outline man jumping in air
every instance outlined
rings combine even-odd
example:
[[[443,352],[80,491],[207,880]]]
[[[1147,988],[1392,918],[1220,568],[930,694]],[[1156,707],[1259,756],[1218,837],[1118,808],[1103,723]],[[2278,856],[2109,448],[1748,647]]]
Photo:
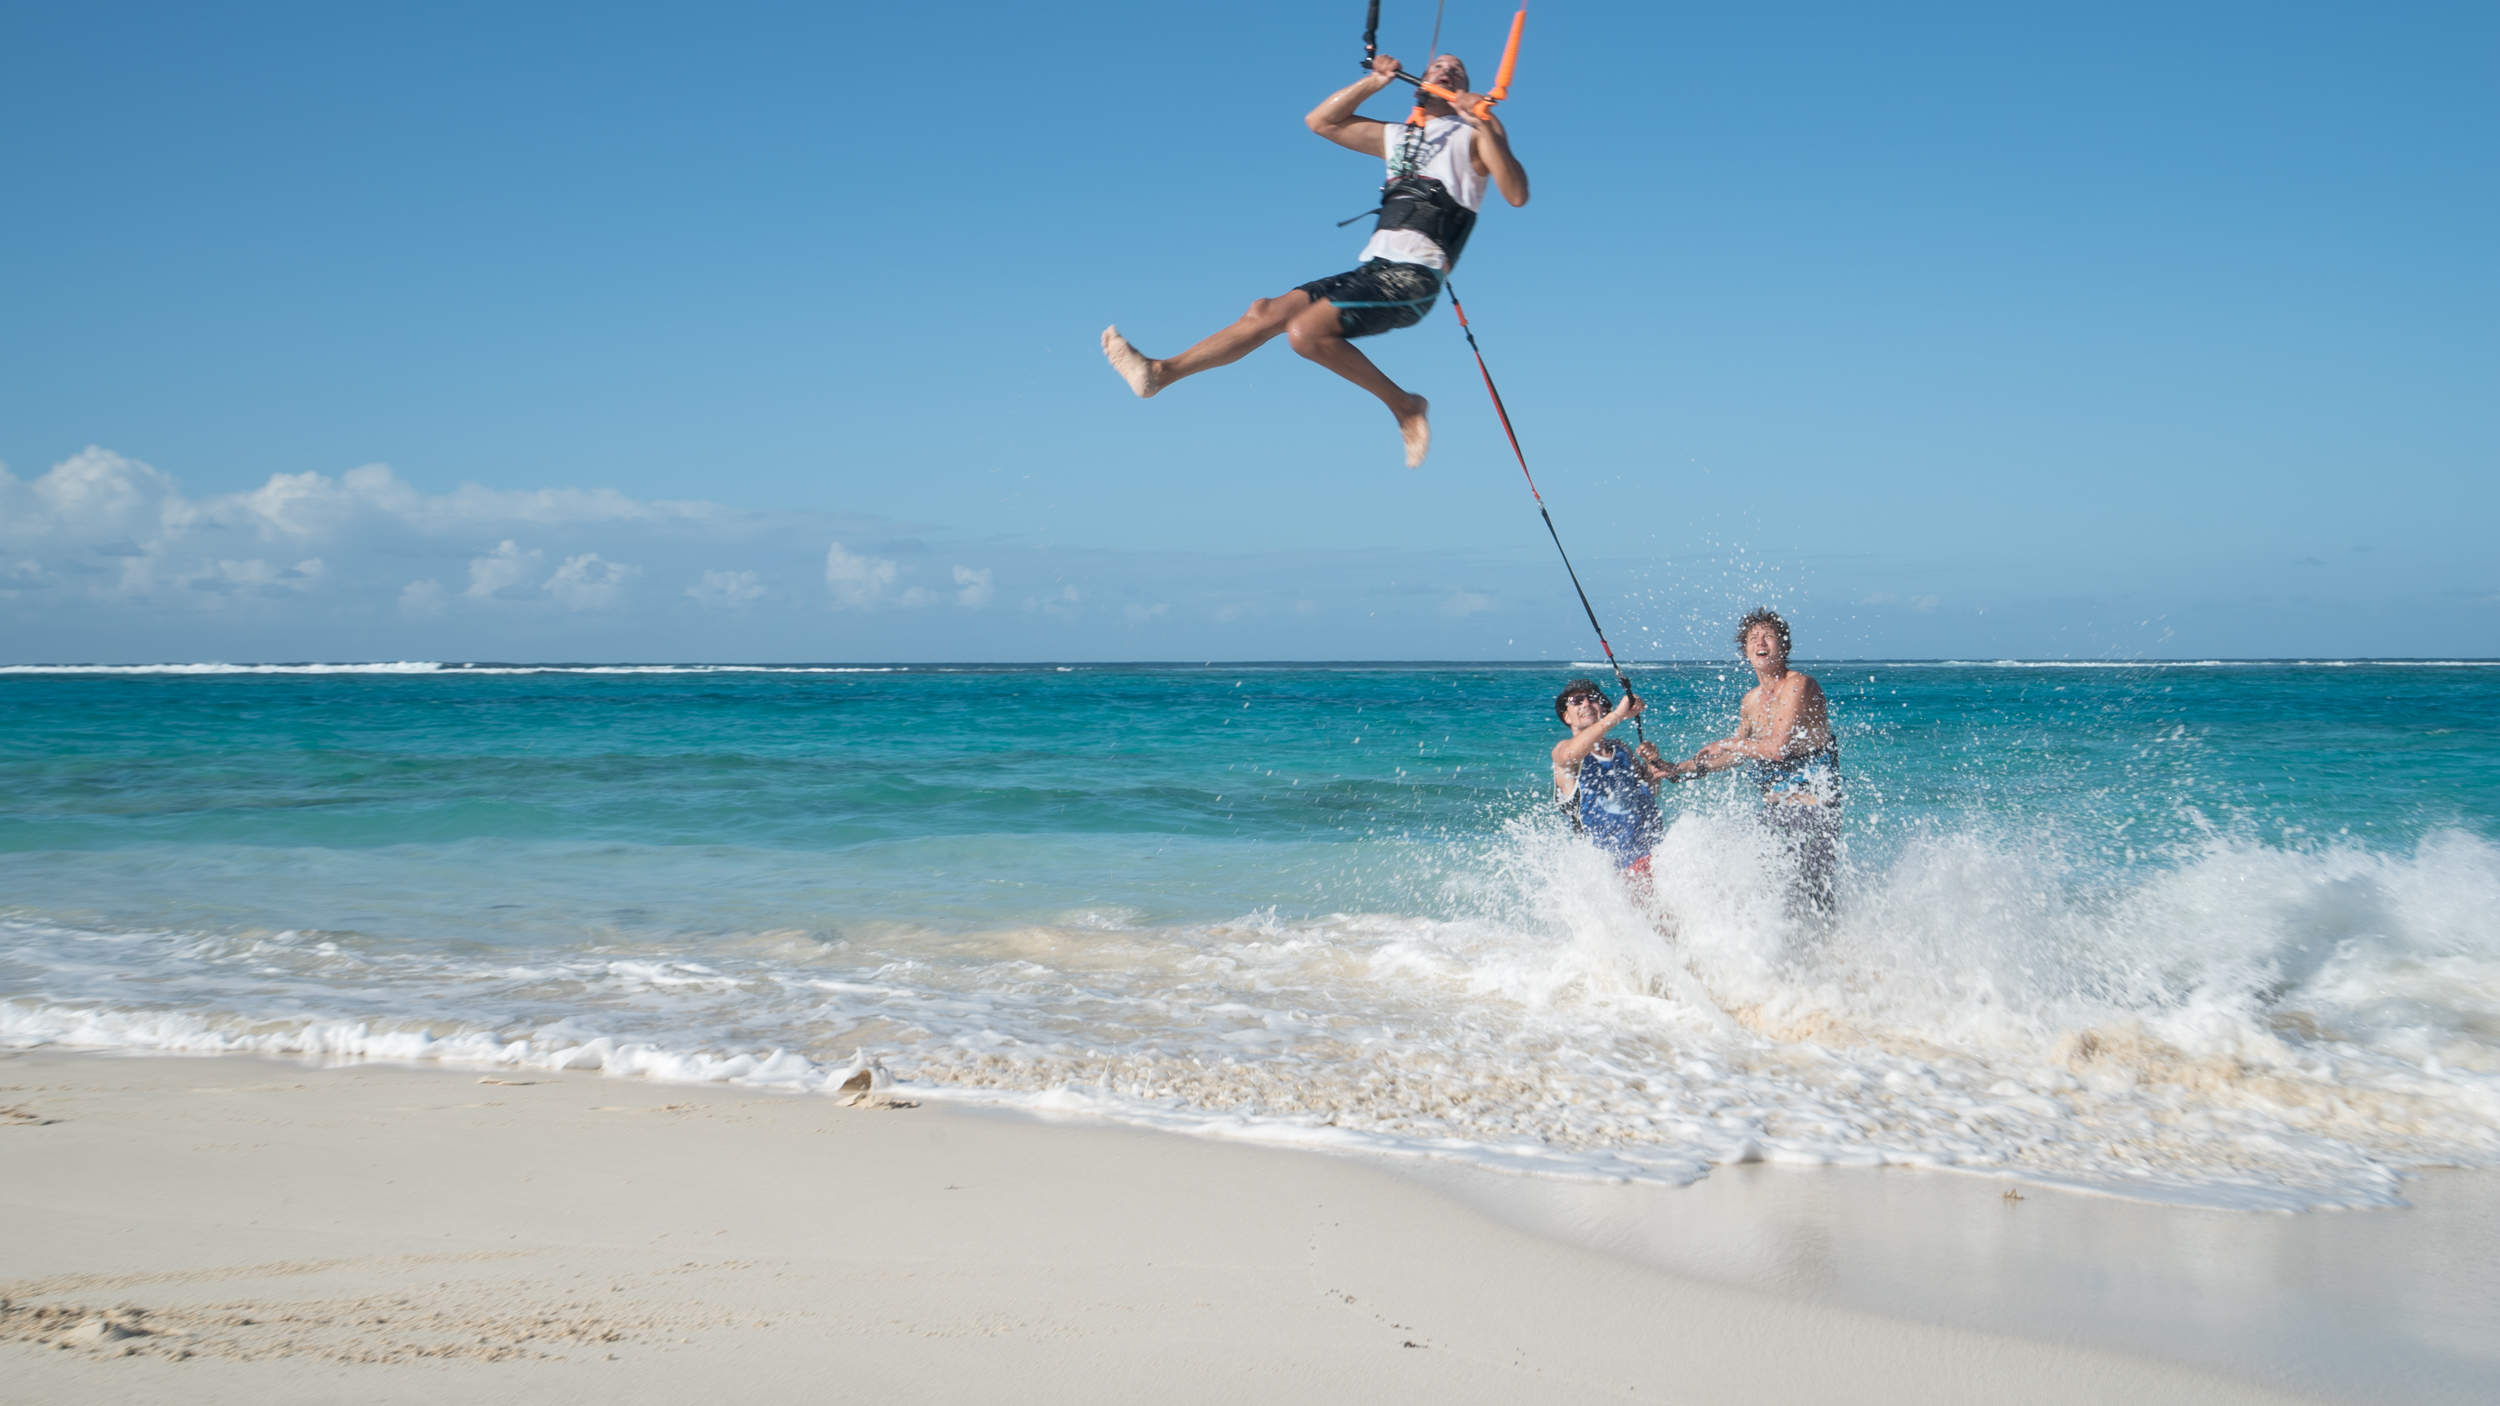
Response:
[[[1458,58],[1444,54],[1432,59],[1423,81],[1459,94],[1456,105],[1430,93],[1418,93],[1428,121],[1410,151],[1408,127],[1356,116],[1358,105],[1392,83],[1400,63],[1386,54],[1375,59],[1372,74],[1332,95],[1305,117],[1310,130],[1356,152],[1384,157],[1390,169],[1378,221],[1356,269],[1306,284],[1277,297],[1258,299],[1238,321],[1166,361],[1147,358],[1111,327],[1101,335],[1105,355],[1138,397],[1151,397],[1181,378],[1229,364],[1283,332],[1295,350],[1377,396],[1397,419],[1409,468],[1420,466],[1429,448],[1428,402],[1391,382],[1350,340],[1413,325],[1430,311],[1474,224],[1488,179],[1515,208],[1529,201],[1528,177],[1511,151],[1500,119],[1474,113],[1481,99],[1466,90],[1467,70]]]

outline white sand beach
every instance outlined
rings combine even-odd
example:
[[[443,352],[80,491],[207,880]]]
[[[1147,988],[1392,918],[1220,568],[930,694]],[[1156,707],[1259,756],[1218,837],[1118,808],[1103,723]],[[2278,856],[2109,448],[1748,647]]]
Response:
[[[2495,1365],[2494,1177],[2459,1173],[2422,1178],[2414,1210],[2296,1216],[2187,1211],[2031,1190],[1954,1174],[1732,1167],[1689,1189],[1538,1181],[1424,1161],[1331,1157],[1071,1121],[564,1075],[29,1050],[0,1057],[0,1398],[20,1402],[851,1401],[1156,1401],[2251,1402],[2305,1399],[2468,1400]]]

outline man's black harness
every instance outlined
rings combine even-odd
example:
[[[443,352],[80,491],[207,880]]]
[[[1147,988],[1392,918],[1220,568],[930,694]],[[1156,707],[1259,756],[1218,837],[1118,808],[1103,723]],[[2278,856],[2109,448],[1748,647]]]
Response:
[[[1377,215],[1375,230],[1414,230],[1433,240],[1442,250],[1446,262],[1444,272],[1455,266],[1478,216],[1459,202],[1439,179],[1415,174],[1393,175],[1381,188],[1382,203],[1374,209],[1338,222],[1340,228],[1368,215]]]
[[[1477,220],[1477,213],[1463,206],[1437,178],[1410,174],[1394,177],[1384,184],[1375,231],[1404,229],[1419,232],[1440,245],[1448,266],[1453,268]]]

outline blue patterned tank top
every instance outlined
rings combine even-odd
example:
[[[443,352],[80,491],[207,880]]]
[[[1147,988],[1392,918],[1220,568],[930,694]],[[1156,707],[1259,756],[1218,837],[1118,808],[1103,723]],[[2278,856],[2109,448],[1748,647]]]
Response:
[[[1608,741],[1612,753],[1603,759],[1594,751],[1581,760],[1571,812],[1581,831],[1620,866],[1629,866],[1650,852],[1663,829],[1659,807],[1650,785],[1640,778],[1630,749]]]

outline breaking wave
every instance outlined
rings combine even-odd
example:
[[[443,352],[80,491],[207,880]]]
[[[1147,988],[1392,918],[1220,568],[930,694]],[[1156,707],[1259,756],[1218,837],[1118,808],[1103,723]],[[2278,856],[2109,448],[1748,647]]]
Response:
[[[1793,912],[1779,854],[1739,812],[1684,813],[1659,844],[1654,891],[1628,891],[1599,857],[1538,817],[1471,845],[1408,845],[1390,857],[1419,874],[1416,910],[1156,925],[1124,910],[1072,910],[951,929],[896,920],[840,931],[689,932],[535,950],[327,931],[119,931],[24,912],[0,921],[3,1042],[437,1061],[821,1091],[865,1053],[924,1096],[1085,1113],[1205,1134],[1440,1157],[1561,1175],[1685,1182],[1740,1161],[1922,1165],[2179,1204],[2270,1210],[2393,1204],[2406,1167],[2500,1164],[2500,848],[2464,830],[2436,830],[2400,852],[2339,840],[2301,847],[2210,834],[2154,868],[2062,859],[2056,844],[1937,829],[1854,858],[1836,915]]]

